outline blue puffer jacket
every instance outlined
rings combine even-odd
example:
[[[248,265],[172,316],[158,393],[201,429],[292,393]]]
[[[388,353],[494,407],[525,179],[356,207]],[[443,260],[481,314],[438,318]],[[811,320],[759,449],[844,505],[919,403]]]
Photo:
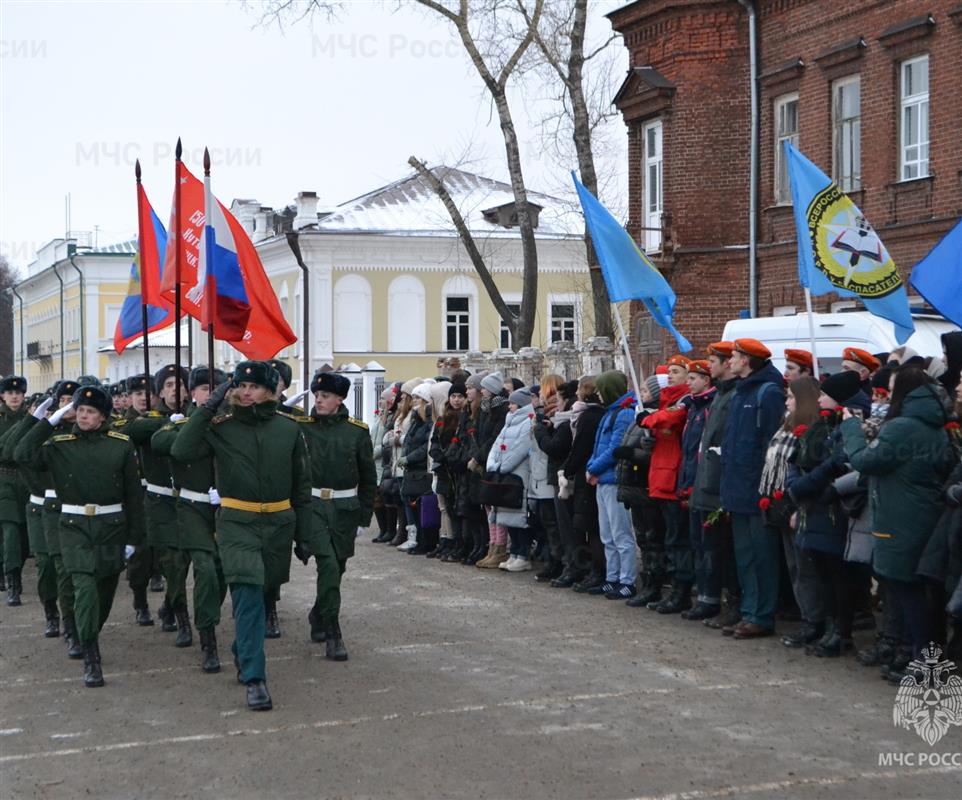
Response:
[[[732,399],[721,451],[721,497],[723,509],[731,513],[753,515],[760,514],[758,504],[760,497],[758,489],[769,440],[782,423],[785,411],[783,384],[783,375],[769,362],[765,367],[738,381]],[[761,388],[764,384],[774,384],[770,387]]]
[[[617,460],[614,456],[614,450],[619,447],[624,436],[628,429],[635,422],[635,401],[632,393],[628,392],[610,405],[603,416],[596,433],[593,453],[587,464],[587,472],[598,477],[600,484],[617,484]]]
[[[677,488],[679,492],[690,489],[694,486],[698,463],[698,457],[700,444],[708,414],[708,409],[718,391],[713,387],[696,396],[689,395],[682,402],[688,406],[688,412],[682,436],[682,460]]]

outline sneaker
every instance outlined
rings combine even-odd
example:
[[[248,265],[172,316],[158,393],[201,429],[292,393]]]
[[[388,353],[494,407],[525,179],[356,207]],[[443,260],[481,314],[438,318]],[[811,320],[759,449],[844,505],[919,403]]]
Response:
[[[620,588],[620,584],[606,581],[599,586],[596,586],[588,589],[586,593],[593,595],[606,595],[611,592],[613,592]]]
[[[532,568],[532,564],[530,560],[519,556],[515,558],[513,562],[509,562],[506,570],[510,572],[517,572],[530,571]]]
[[[407,540],[401,544],[397,546],[397,550],[405,552],[409,551],[413,549],[417,546],[415,541]]]
[[[613,600],[624,600],[626,601],[632,598],[637,594],[635,584],[620,584],[614,591],[605,594],[606,599]]]
[[[509,570],[510,568],[519,557],[515,555],[510,555],[506,561],[501,562],[498,566],[499,569],[504,570]]]

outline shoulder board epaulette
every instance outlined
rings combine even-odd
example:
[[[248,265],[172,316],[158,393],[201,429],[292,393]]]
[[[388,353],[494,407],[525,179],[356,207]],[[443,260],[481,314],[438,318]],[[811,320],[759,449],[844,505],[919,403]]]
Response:
[[[277,415],[288,419],[292,421],[298,421],[298,418],[296,416],[286,412],[280,411],[275,412]]]
[[[184,424],[188,421],[186,417],[183,419],[177,420],[173,422],[173,425],[179,425]]]
[[[145,414],[145,416],[153,418],[157,418],[167,416],[160,412],[152,410]]]
[[[59,434],[53,436],[45,442],[45,444],[49,443],[67,441],[75,440],[77,437],[73,434]]]
[[[120,427],[126,425],[130,420],[127,418],[121,418],[116,420],[111,423],[111,427]]]
[[[349,422],[352,424],[365,430],[369,429],[368,425],[362,421],[355,418],[349,418]]]
[[[112,438],[119,439],[125,441],[130,441],[130,437],[128,435],[120,433],[116,431],[111,430],[107,432],[107,436]]]
[[[212,424],[220,424],[229,420],[234,416],[231,414],[225,414],[223,415],[214,417],[212,420]]]
[[[292,419],[299,423],[307,423],[309,424],[314,423],[317,421],[314,417],[303,415],[291,415]]]

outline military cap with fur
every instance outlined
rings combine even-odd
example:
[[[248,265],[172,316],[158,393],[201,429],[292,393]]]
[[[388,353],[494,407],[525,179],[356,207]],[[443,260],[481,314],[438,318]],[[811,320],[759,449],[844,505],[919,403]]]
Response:
[[[55,399],[57,399],[65,395],[73,396],[76,391],[81,388],[81,384],[77,381],[66,380],[62,380],[55,386],[53,395]]]
[[[235,368],[233,375],[234,384],[247,383],[254,383],[266,387],[272,392],[276,391],[280,374],[266,361],[260,361],[246,360],[239,363]]]
[[[142,391],[146,391],[150,388],[148,375],[144,374],[137,374],[139,375],[129,376],[126,380],[127,393],[132,393]]]
[[[17,391],[25,394],[27,389],[27,380],[21,376],[9,376],[0,380],[0,392]]]
[[[268,362],[279,374],[281,379],[284,383],[285,387],[289,387],[291,384],[293,375],[291,367],[284,361],[277,359],[273,359]]]
[[[81,386],[102,386],[102,382],[96,376],[90,375],[82,375],[77,379],[77,383]]]
[[[158,394],[163,388],[164,383],[169,377],[177,375],[178,367],[174,364],[169,364],[160,368],[155,374],[153,379],[154,383],[154,391]],[[188,384],[189,374],[186,367],[181,366],[179,370],[182,382],[185,386]]]
[[[112,401],[108,393],[100,386],[92,386],[81,386],[74,394],[72,399],[74,407],[85,406],[90,406],[101,412],[105,417],[110,415],[113,407]]]
[[[345,399],[350,389],[350,379],[341,374],[333,372],[316,374],[311,383],[311,389],[312,393],[321,392],[329,392]]]
[[[221,370],[215,367],[214,374],[214,382],[210,381],[208,366],[197,366],[192,369],[189,376],[188,389],[192,391],[199,386],[208,385],[212,390],[227,380],[227,375]]]

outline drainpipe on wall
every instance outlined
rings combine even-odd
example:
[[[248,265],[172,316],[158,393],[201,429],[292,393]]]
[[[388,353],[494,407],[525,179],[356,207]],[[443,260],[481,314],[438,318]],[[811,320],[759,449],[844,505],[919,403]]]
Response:
[[[51,266],[60,284],[59,302],[60,304],[60,358],[61,362],[60,375],[62,379],[66,377],[65,368],[65,343],[64,320],[64,281],[55,264]]]
[[[756,9],[754,0],[738,0],[739,4],[745,9],[748,15],[749,27],[750,77],[750,103],[751,107],[750,138],[749,239],[749,299],[750,317],[755,318],[758,314],[757,238],[759,151],[759,101],[758,78],[758,45]]]
[[[17,297],[20,307],[20,313],[19,317],[20,323],[20,375],[24,376],[25,358],[24,325],[24,302],[22,297],[15,286],[11,286],[10,290],[13,295]]]
[[[80,370],[81,374],[86,374],[85,341],[85,281],[83,273],[75,262],[75,254],[72,250],[68,252],[68,258],[75,271],[77,272],[79,279],[80,324]]]

